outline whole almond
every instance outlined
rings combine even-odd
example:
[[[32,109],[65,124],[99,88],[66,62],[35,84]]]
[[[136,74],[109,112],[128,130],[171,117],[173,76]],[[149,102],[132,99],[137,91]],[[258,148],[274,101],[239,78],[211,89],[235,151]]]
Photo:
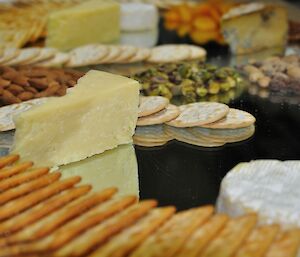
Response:
[[[6,87],[10,85],[12,83],[8,80],[7,80],[0,78],[0,87]]]
[[[62,96],[66,94],[67,88],[66,86],[62,85],[61,85],[59,89],[56,91],[55,95],[60,96]]]
[[[39,90],[43,90],[48,88],[48,80],[45,78],[30,78],[28,81],[30,85],[31,86]]]
[[[34,98],[34,94],[30,92],[23,92],[19,94],[18,97],[20,99],[23,101],[26,101]]]
[[[29,92],[32,92],[34,94],[38,93],[38,90],[33,87],[29,86],[27,87],[24,88],[24,89]]]
[[[1,75],[3,79],[10,80],[11,80],[17,76],[18,76],[18,73],[15,71],[7,71],[5,72]]]
[[[17,97],[12,94],[12,93],[7,90],[3,90],[2,97],[1,95],[0,100],[5,104],[12,104],[19,103],[22,101]]]
[[[47,95],[47,96],[51,96],[55,95],[56,92],[60,89],[60,85],[56,82],[52,82],[48,85],[50,86],[44,91]]]
[[[8,86],[7,89],[8,90],[13,94],[17,96],[19,94],[23,92],[24,92],[23,86],[22,88],[21,86],[14,84],[12,84]]]
[[[18,75],[11,79],[11,81],[15,84],[23,86],[29,86],[28,79],[28,78],[20,74],[18,74]]]

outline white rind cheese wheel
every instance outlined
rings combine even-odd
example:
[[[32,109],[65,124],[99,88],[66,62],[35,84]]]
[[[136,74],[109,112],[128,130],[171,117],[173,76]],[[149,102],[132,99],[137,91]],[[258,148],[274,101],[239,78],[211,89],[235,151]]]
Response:
[[[300,161],[287,161],[283,162],[276,160],[259,160],[248,163],[241,163],[232,169],[225,177],[222,182],[219,196],[217,202],[217,211],[224,212],[232,216],[236,216],[251,212],[257,212],[259,216],[259,223],[264,224],[278,223],[287,228],[300,227]]]
[[[151,30],[158,27],[159,15],[156,6],[150,4],[138,3],[124,3],[122,4],[121,5],[121,24],[120,24],[122,33],[123,32],[129,32],[138,31]]]

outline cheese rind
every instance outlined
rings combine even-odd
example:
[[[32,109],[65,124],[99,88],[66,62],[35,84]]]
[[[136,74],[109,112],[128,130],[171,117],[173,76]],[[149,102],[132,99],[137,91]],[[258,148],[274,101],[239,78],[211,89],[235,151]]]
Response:
[[[259,217],[259,222],[263,224],[268,224],[277,223],[286,228],[295,227],[300,227],[300,190],[299,186],[300,182],[300,162],[292,161],[283,162],[276,160],[256,160],[249,163],[242,163],[233,168],[225,177],[222,182],[219,196],[217,202],[217,211],[224,212],[232,216],[238,216],[247,213],[256,212]]]
[[[120,7],[118,3],[110,0],[100,1],[102,0],[91,0],[93,1],[88,1],[70,8],[57,11],[49,15],[47,26],[47,34],[46,45],[64,51],[83,45],[93,43],[111,43],[115,42],[119,39],[120,31]]]
[[[221,26],[222,32],[225,39],[229,44],[232,53],[239,54],[245,54],[254,52],[273,47],[284,47],[287,41],[288,26],[287,13],[285,9],[281,7],[268,5],[264,5],[260,3],[251,3],[253,4],[244,5],[234,8],[222,17]]]
[[[49,167],[75,162],[116,147],[121,144],[131,143],[137,119],[139,96],[139,84],[134,80],[104,72],[91,70],[79,80],[78,84],[66,95],[62,97],[49,99],[45,104],[31,109],[17,116],[15,120],[16,128],[15,140],[12,152],[19,153],[24,160],[33,160],[36,165],[51,166]]]
[[[117,187],[118,189],[117,196],[134,195],[139,196],[138,170],[134,147],[130,144],[126,145],[121,145],[114,149],[106,151],[104,153],[93,156],[84,160],[59,167],[59,170],[62,174],[62,178],[67,178],[75,176],[80,176],[82,179],[80,183],[83,184],[89,184],[93,186],[93,190],[100,191],[110,187]]]

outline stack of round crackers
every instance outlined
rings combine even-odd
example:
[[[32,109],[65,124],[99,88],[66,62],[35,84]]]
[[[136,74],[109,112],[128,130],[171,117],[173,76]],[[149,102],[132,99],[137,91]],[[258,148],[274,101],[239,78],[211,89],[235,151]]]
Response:
[[[135,144],[143,146],[155,146],[162,145],[173,139],[190,144],[205,147],[215,147],[222,146],[227,143],[231,143],[245,140],[251,137],[254,133],[255,129],[254,124],[256,118],[249,113],[241,110],[230,108],[225,104],[213,102],[202,102],[183,105],[178,107],[169,103],[168,99],[158,96],[151,96],[149,97],[141,97],[136,132],[134,136],[134,140]]]
[[[55,67],[59,66],[72,67],[78,67],[102,64],[125,64],[142,62],[159,63],[167,63],[180,61],[197,60],[204,60],[206,56],[206,51],[201,47],[190,45],[165,45],[152,48],[145,48],[126,45],[112,45],[90,44],[75,48],[68,53],[64,53],[52,48],[29,47],[24,49],[8,48],[0,52],[0,64],[13,66],[24,65],[30,65],[48,67]]]

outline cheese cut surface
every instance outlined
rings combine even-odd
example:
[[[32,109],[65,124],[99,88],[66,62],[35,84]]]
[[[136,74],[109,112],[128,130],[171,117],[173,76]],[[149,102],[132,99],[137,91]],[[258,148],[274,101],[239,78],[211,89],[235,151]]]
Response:
[[[134,147],[130,144],[126,145],[121,145],[114,149],[106,151],[104,153],[93,156],[84,160],[59,167],[59,169],[62,173],[62,179],[76,176],[82,177],[81,184],[89,184],[93,186],[93,190],[100,191],[110,187],[118,187],[118,196],[133,195],[139,196],[138,170]]]
[[[50,14],[48,21],[47,28],[48,33],[46,43],[47,46],[57,48],[64,51],[83,45],[93,43],[113,43],[119,39],[120,31],[120,7],[118,3],[110,0],[91,0],[93,1],[88,1],[70,8],[54,12],[55,13]]]
[[[241,163],[235,167],[226,175],[221,184],[221,188],[217,203],[217,207],[218,211],[227,213],[234,216],[250,212],[257,212],[259,216],[259,222],[265,224],[278,223],[287,228],[296,226],[300,228],[300,166],[300,162],[292,161],[283,162],[276,160],[258,160],[247,163]]]
[[[32,108],[32,109],[17,116],[15,120],[16,128],[15,141],[11,152],[16,152],[20,154],[24,160],[33,160],[36,165],[51,166],[49,167],[75,162],[116,147],[121,144],[131,143],[137,119],[139,98],[139,84],[134,80],[104,72],[91,70],[79,80],[78,84],[66,95],[62,97],[49,99],[45,104]]]
[[[287,41],[288,24],[287,19],[287,14],[285,9],[281,7],[266,5],[259,3],[244,5],[233,9],[223,16],[221,25],[223,34],[226,41],[229,43],[231,51],[236,54],[243,54],[250,53],[268,48],[279,47],[284,47]]]

